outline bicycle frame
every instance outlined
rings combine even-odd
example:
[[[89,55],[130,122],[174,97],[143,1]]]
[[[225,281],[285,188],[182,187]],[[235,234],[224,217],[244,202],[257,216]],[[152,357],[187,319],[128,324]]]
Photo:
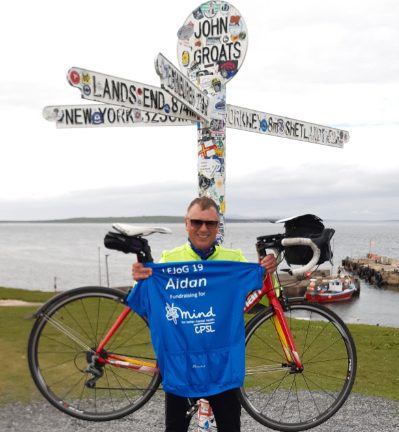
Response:
[[[244,309],[244,313],[248,312],[252,307],[260,301],[262,297],[266,295],[272,308],[273,308],[276,314],[274,318],[274,325],[287,361],[293,372],[297,372],[302,371],[303,367],[300,359],[282,306],[276,294],[276,289],[281,289],[276,273],[271,274],[267,273],[263,281],[263,285],[261,289],[251,292],[247,298]],[[138,372],[147,373],[155,373],[159,372],[156,364],[150,363],[142,360],[107,352],[105,356],[104,354],[106,345],[131,311],[130,307],[126,306],[121,314],[98,346],[95,352],[95,360],[104,364],[110,364],[117,367],[128,368]]]
[[[106,345],[121,325],[127,316],[131,311],[131,307],[126,306],[111,328],[103,339],[100,343],[95,352],[96,354],[96,359],[99,363],[108,364],[118,367],[128,368],[134,370],[138,372],[147,373],[157,373],[160,371],[155,364],[136,359],[133,358],[112,353],[107,353],[105,359],[102,354]]]

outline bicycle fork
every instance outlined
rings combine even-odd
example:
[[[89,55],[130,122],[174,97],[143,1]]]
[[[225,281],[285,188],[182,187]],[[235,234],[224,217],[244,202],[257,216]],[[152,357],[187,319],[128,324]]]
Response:
[[[275,314],[272,318],[274,325],[282,347],[287,363],[285,366],[289,366],[291,368],[290,373],[295,373],[302,372],[303,366],[299,355],[286,317],[282,306],[276,294],[276,289],[281,289],[279,281],[275,273],[271,274],[267,273],[264,279],[262,288],[249,294],[245,305],[244,312],[248,311],[257,303],[258,303],[262,296],[266,295],[269,300],[269,303],[275,311]]]

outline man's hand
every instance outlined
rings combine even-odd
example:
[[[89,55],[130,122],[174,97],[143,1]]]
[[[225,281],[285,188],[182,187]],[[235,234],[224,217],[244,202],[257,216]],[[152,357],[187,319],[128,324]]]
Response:
[[[132,276],[135,281],[146,279],[150,276],[152,275],[152,269],[144,266],[142,263],[136,262],[132,265]]]
[[[272,273],[276,271],[277,269],[277,262],[275,256],[272,254],[270,254],[268,255],[260,261],[260,265],[267,270],[268,273]]]

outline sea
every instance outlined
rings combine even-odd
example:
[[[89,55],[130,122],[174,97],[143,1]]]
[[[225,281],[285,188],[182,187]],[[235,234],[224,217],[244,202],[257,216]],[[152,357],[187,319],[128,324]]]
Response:
[[[124,287],[132,285],[131,266],[136,258],[132,255],[106,249],[103,240],[107,232],[113,230],[111,223],[19,223],[0,223],[0,286],[25,289],[57,292],[83,286],[97,286]],[[334,255],[333,265],[323,264],[320,268],[330,269],[335,274],[343,258],[348,257],[361,258],[370,252],[394,258],[399,258],[399,221],[379,222],[353,222],[333,221],[325,222],[325,226],[336,229],[332,244]],[[360,297],[347,303],[330,305],[346,322],[395,327],[399,328],[399,287],[380,288],[361,282]],[[247,223],[235,223],[231,222],[226,224],[224,246],[241,249],[249,261],[257,261],[255,245],[257,236],[279,233],[285,231],[281,224],[255,222]],[[173,223],[157,224],[171,229],[173,234],[154,234],[148,237],[155,262],[159,258],[162,251],[180,245],[186,241],[186,234],[183,223]],[[281,268],[288,267],[282,263]]]

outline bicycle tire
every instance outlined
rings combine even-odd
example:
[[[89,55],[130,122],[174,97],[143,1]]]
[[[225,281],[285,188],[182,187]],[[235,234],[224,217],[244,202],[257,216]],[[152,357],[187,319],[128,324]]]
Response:
[[[324,422],[337,412],[349,395],[355,380],[357,363],[356,350],[353,339],[346,325],[334,312],[321,305],[303,302],[289,305],[285,313],[300,357],[304,367],[303,371],[291,374],[272,320],[275,313],[270,307],[258,313],[246,326],[246,378],[240,392],[242,406],[255,420],[269,428],[286,432],[300,431],[312,428]]]
[[[94,375],[86,371],[92,353],[125,307],[123,300],[126,295],[119,290],[101,287],[84,287],[68,291],[51,300],[36,313],[36,320],[31,331],[28,344],[28,359],[31,375],[40,392],[54,406],[68,415],[81,419],[95,421],[106,421],[121,418],[139,409],[153,396],[161,381],[159,373],[145,374],[107,364],[102,367],[103,375],[97,380],[94,388],[90,388],[87,383]],[[107,352],[111,352],[149,359],[155,363],[155,358],[146,321],[132,311],[108,343],[106,347]]]

